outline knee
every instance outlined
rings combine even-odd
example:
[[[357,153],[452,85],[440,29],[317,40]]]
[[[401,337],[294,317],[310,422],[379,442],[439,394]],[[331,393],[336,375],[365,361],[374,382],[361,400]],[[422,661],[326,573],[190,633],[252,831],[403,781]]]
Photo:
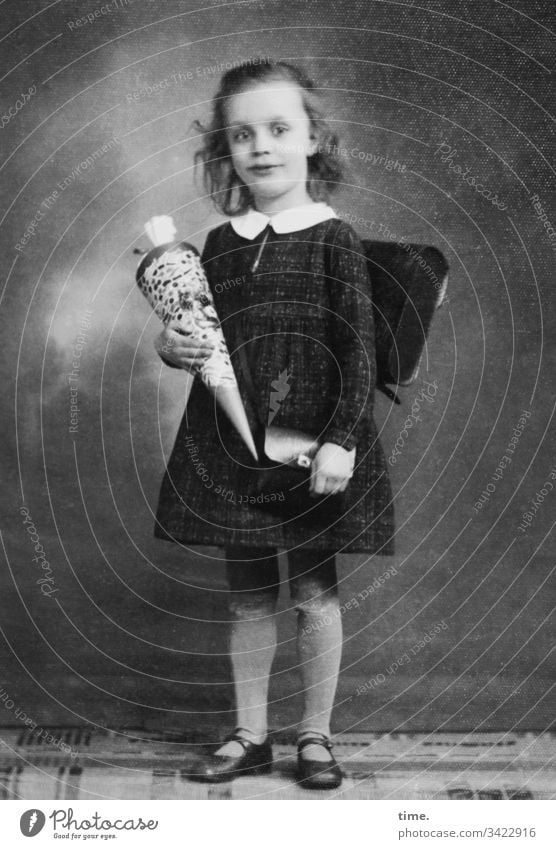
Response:
[[[294,599],[294,608],[297,614],[298,628],[301,628],[300,634],[305,637],[313,633],[328,629],[331,626],[337,627],[338,619],[341,616],[339,604],[337,597],[324,595],[324,597],[316,598],[300,598]]]
[[[297,613],[313,620],[318,619],[324,622],[339,615],[339,599],[337,589],[333,588],[325,590],[314,588],[307,586],[297,592],[293,597],[294,608]]]
[[[230,592],[228,600],[228,610],[231,616],[235,620],[255,620],[270,616],[274,614],[276,610],[277,600],[277,594],[272,592]]]
[[[306,617],[326,621],[327,617],[337,616],[339,612],[339,600],[335,558],[334,554],[301,550],[289,553],[290,594],[295,610]]]

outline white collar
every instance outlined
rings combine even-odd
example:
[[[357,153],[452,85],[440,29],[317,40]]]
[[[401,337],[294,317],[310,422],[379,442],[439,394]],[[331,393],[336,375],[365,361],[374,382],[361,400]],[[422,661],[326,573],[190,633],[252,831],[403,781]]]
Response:
[[[266,226],[270,223],[275,233],[280,234],[299,231],[337,217],[333,209],[324,202],[318,202],[295,207],[279,212],[272,216],[268,216],[253,209],[242,215],[229,219],[230,224],[236,233],[244,238],[252,240],[264,230]]]

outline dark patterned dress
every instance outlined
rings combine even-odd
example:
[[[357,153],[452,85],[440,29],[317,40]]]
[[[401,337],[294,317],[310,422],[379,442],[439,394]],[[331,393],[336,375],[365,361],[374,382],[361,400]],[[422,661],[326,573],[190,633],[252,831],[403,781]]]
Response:
[[[385,459],[372,415],[376,374],[371,287],[361,243],[353,228],[336,218],[293,232],[276,234],[270,225],[253,240],[241,237],[228,222],[209,233],[202,258],[251,426],[256,422],[238,357],[238,347],[244,344],[260,411],[264,417],[273,412],[272,426],[292,427],[317,436],[321,442],[334,442],[349,450],[356,446],[355,470],[348,486],[345,514],[333,524],[309,524],[300,517],[287,520],[252,505],[241,491],[241,466],[253,463],[246,446],[199,378],[195,379],[161,487],[154,536],[186,545],[235,546],[267,546],[286,550],[296,547],[326,551],[393,554],[394,517],[392,496]],[[255,271],[251,271],[258,253],[260,258]]]

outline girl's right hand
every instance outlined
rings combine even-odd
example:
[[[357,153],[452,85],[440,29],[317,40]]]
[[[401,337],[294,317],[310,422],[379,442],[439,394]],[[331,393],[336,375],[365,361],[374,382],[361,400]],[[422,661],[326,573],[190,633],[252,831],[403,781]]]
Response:
[[[155,340],[155,348],[160,357],[175,367],[193,371],[198,368],[209,358],[213,351],[215,345],[207,340],[195,339],[189,336],[185,336],[175,331],[165,327]]]

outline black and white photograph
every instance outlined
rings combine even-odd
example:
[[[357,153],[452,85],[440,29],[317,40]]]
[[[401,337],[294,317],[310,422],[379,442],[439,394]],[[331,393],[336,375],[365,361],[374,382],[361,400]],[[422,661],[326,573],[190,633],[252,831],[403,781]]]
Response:
[[[323,847],[358,838],[382,846],[554,846],[549,824],[556,795],[555,601],[556,441],[554,86],[556,8],[550,0],[106,0],[4,0],[0,4],[0,154],[4,403],[0,722],[0,819],[7,842],[108,839],[127,845],[283,846],[285,840],[318,840]],[[297,803],[356,801],[349,820]],[[287,809],[232,805],[212,817],[204,801],[282,802]]]

